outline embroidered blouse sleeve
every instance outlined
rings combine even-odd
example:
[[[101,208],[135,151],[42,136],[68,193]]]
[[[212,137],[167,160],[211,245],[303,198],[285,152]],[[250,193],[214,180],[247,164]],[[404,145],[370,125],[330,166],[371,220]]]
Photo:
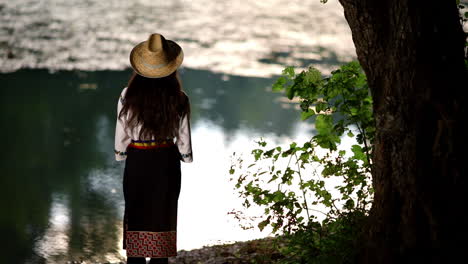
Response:
[[[119,118],[119,114],[123,106],[123,102],[125,93],[127,88],[124,88],[119,98],[117,108],[117,118],[115,134],[115,147],[114,145],[115,158],[117,161],[121,161],[126,159],[126,151],[127,147],[131,141],[131,139],[127,134],[125,128],[125,122],[121,119]]]
[[[178,136],[176,140],[176,144],[181,155],[182,161],[189,163],[193,161],[193,158],[191,142],[191,136],[190,121],[186,114],[181,120],[181,124],[180,124]]]

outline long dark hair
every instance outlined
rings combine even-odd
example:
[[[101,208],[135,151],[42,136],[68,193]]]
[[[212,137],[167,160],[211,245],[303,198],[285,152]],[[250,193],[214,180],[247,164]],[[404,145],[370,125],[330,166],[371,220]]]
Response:
[[[127,86],[128,87],[123,102],[123,106],[118,118],[123,118],[128,114],[126,122],[128,128],[132,131],[136,126],[141,125],[141,128],[139,136],[140,140],[151,139],[162,140],[175,137],[179,128],[180,119],[186,114],[188,119],[190,115],[190,105],[187,95],[182,91],[182,87],[177,70],[168,76],[160,78],[147,78],[139,75],[134,72],[131,77]]]

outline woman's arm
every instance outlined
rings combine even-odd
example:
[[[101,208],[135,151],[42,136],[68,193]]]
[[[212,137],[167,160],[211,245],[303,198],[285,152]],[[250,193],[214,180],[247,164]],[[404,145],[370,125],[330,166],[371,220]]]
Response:
[[[191,142],[191,136],[190,121],[188,117],[188,115],[184,115],[180,123],[178,136],[176,140],[176,144],[180,152],[182,161],[189,163],[193,161],[192,147]]]
[[[117,161],[121,161],[126,159],[126,151],[127,147],[131,141],[131,139],[127,134],[125,130],[125,124],[124,120],[120,119],[119,116],[121,110],[123,106],[123,102],[125,93],[127,88],[124,88],[120,96],[118,101],[117,112],[117,118],[115,134],[115,147],[114,145],[115,158]]]

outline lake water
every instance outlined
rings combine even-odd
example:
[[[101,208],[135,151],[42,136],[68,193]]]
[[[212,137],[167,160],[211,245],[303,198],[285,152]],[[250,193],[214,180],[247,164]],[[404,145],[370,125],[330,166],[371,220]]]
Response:
[[[1,263],[63,263],[70,260],[105,261],[117,262],[125,257],[121,247],[121,221],[123,212],[122,177],[123,163],[114,162],[113,143],[117,98],[132,72],[128,67],[128,53],[132,47],[153,32],[159,32],[176,41],[185,49],[185,60],[181,72],[183,85],[192,102],[192,128],[194,163],[182,165],[182,189],[179,201],[178,248],[187,250],[208,245],[263,237],[270,234],[253,229],[243,230],[228,212],[241,206],[228,175],[232,152],[248,154],[257,138],[263,137],[279,144],[285,144],[292,140],[307,140],[313,132],[312,127],[299,121],[299,114],[292,104],[284,102],[283,95],[270,92],[271,84],[285,66],[292,65],[301,68],[313,65],[326,72],[354,56],[350,34],[340,8],[335,1],[322,6],[319,1],[276,0],[264,1],[211,1],[205,0],[179,1],[96,1],[45,0],[41,1],[18,0],[12,1],[0,0],[0,75],[1,91],[0,102],[3,145],[0,182],[3,189],[0,193],[0,229],[4,235]]]

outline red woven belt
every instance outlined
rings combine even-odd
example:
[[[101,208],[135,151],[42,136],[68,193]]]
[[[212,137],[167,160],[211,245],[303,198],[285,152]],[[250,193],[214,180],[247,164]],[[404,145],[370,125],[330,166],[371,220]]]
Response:
[[[140,149],[151,149],[163,147],[169,147],[174,145],[173,141],[168,140],[166,141],[132,141],[129,145],[129,147]]]

